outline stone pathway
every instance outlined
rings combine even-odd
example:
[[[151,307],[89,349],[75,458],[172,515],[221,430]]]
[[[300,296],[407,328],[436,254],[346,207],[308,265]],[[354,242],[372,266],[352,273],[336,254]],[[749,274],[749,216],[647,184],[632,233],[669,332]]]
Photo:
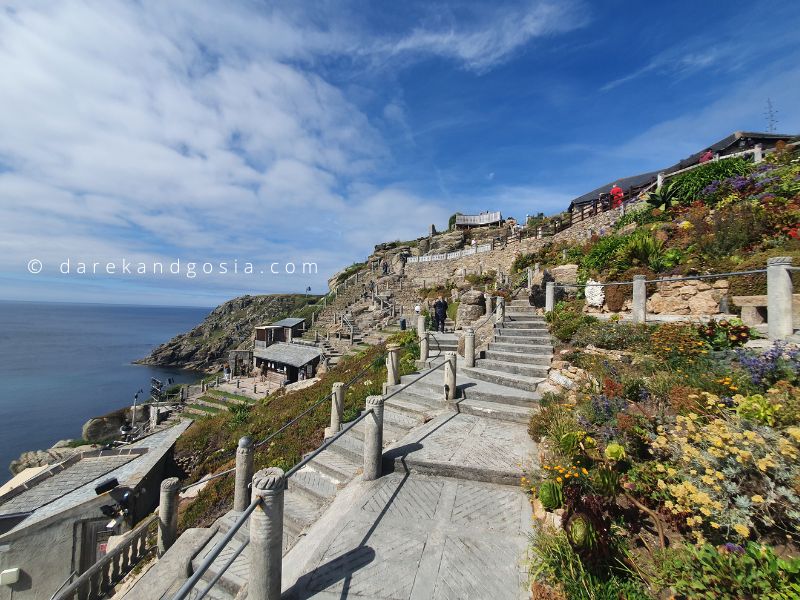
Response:
[[[309,571],[286,590],[283,597],[295,599],[318,598],[398,599],[519,599],[528,597],[525,587],[526,580],[525,551],[530,523],[530,504],[521,492],[507,486],[442,477],[429,477],[412,473],[392,473],[366,486],[362,498],[318,544],[318,549],[307,562]]]

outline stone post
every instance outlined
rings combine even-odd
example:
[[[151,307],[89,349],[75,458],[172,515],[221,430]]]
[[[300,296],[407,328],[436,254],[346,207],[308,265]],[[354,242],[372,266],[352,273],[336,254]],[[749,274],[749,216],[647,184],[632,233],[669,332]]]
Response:
[[[633,294],[632,319],[634,323],[646,323],[646,277],[643,275],[635,275],[633,278]]]
[[[365,417],[364,450],[363,480],[371,481],[380,477],[382,473],[382,452],[383,432],[384,396],[369,396],[366,400],[366,410],[373,411]]]
[[[395,344],[387,345],[387,357],[386,361],[387,371],[387,383],[390,385],[396,385],[400,383],[399,368],[399,352],[400,346]]]
[[[485,316],[487,316],[492,313],[493,309],[492,302],[492,295],[487,292],[485,294],[484,292],[485,308]]]
[[[550,312],[554,309],[555,289],[555,282],[546,282],[545,299],[545,312]]]
[[[249,548],[250,570],[247,596],[249,600],[279,600],[281,593],[282,563],[282,548],[285,480],[284,471],[279,468],[273,467],[257,472],[253,478],[252,501],[260,497],[262,501],[251,515],[249,526]]]
[[[761,163],[764,159],[763,148],[762,144],[757,144],[754,148],[754,163]]]
[[[342,418],[345,392],[344,383],[340,382],[335,382],[332,386],[331,409],[330,429],[326,433],[326,437],[331,437],[340,431]]]
[[[249,504],[250,496],[250,489],[253,473],[253,464],[254,444],[250,437],[244,436],[239,441],[236,453],[235,474],[235,489],[233,510],[241,512],[245,510]]]
[[[656,188],[657,190],[662,188],[664,183],[665,174],[663,172],[659,172],[657,176]]]
[[[471,328],[465,328],[464,338],[465,342],[464,351],[465,367],[475,367],[475,331]]]
[[[450,352],[445,352],[445,367],[444,380],[446,399],[448,401],[454,400],[456,396],[456,376],[457,356],[456,352],[448,351]]]
[[[529,266],[527,269],[527,287],[529,290],[532,288],[533,282],[533,271],[532,267]]]
[[[179,479],[175,477],[162,480],[160,487],[160,496],[158,513],[159,519],[158,524],[157,547],[158,555],[163,556],[166,551],[170,548],[177,538],[178,516],[178,503]]]
[[[793,334],[792,296],[793,288],[790,269],[792,262],[792,257],[774,257],[767,260],[767,297],[768,334],[770,340],[781,340],[785,339]]]
[[[421,314],[417,316],[417,332],[420,339],[426,334],[425,321],[425,317]]]
[[[422,336],[420,338],[420,361],[427,361],[429,356],[429,338],[427,332],[423,332]]]
[[[314,337],[315,343],[318,343],[319,341],[319,331],[317,330],[315,330]]]
[[[537,273],[541,270],[541,263],[537,262],[534,266],[534,272]]]
[[[505,314],[505,300],[502,296],[498,296],[496,300],[497,304],[496,305],[496,309],[495,322],[498,324],[502,324],[504,320]]]

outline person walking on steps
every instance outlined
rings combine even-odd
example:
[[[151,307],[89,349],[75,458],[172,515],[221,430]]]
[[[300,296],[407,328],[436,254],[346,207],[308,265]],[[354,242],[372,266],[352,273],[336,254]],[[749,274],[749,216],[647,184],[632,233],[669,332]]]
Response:
[[[434,310],[435,324],[435,329],[441,333],[445,333],[445,323],[447,316],[448,303],[443,297],[442,295],[439,295],[433,306]]]

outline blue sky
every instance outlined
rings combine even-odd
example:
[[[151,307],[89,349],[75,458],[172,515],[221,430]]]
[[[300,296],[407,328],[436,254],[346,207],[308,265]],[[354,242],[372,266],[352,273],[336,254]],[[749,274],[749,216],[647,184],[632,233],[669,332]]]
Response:
[[[159,1],[3,2],[0,17],[0,299],[212,305],[239,294],[324,290],[326,278],[350,262],[363,259],[377,242],[423,236],[431,222],[442,228],[451,213],[498,209],[511,216],[562,211],[570,199],[615,178],[665,166],[737,130],[764,130],[767,97],[778,111],[779,131],[800,132],[800,44],[800,6],[790,2],[582,2],[578,0],[511,2],[328,2],[302,3]],[[148,264],[148,273],[77,275],[75,263],[113,262],[119,271],[122,261]],[[318,263],[318,275],[272,275],[271,263]],[[178,261],[185,267],[178,275],[152,275],[151,263]],[[219,273],[219,262],[253,263],[254,274]],[[212,263],[215,272],[187,278],[186,262]],[[34,275],[26,267],[31,258],[42,261],[42,272]],[[58,270],[67,258],[73,268],[67,276]]]

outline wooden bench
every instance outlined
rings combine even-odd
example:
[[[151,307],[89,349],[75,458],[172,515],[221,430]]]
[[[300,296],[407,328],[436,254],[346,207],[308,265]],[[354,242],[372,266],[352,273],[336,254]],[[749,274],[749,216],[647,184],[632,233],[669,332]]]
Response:
[[[766,295],[757,295],[753,296],[732,296],[733,303],[741,308],[741,318],[744,324],[748,326],[753,326],[766,323],[768,319],[767,308],[768,301]],[[793,294],[792,311],[794,327],[800,327],[800,294]]]

